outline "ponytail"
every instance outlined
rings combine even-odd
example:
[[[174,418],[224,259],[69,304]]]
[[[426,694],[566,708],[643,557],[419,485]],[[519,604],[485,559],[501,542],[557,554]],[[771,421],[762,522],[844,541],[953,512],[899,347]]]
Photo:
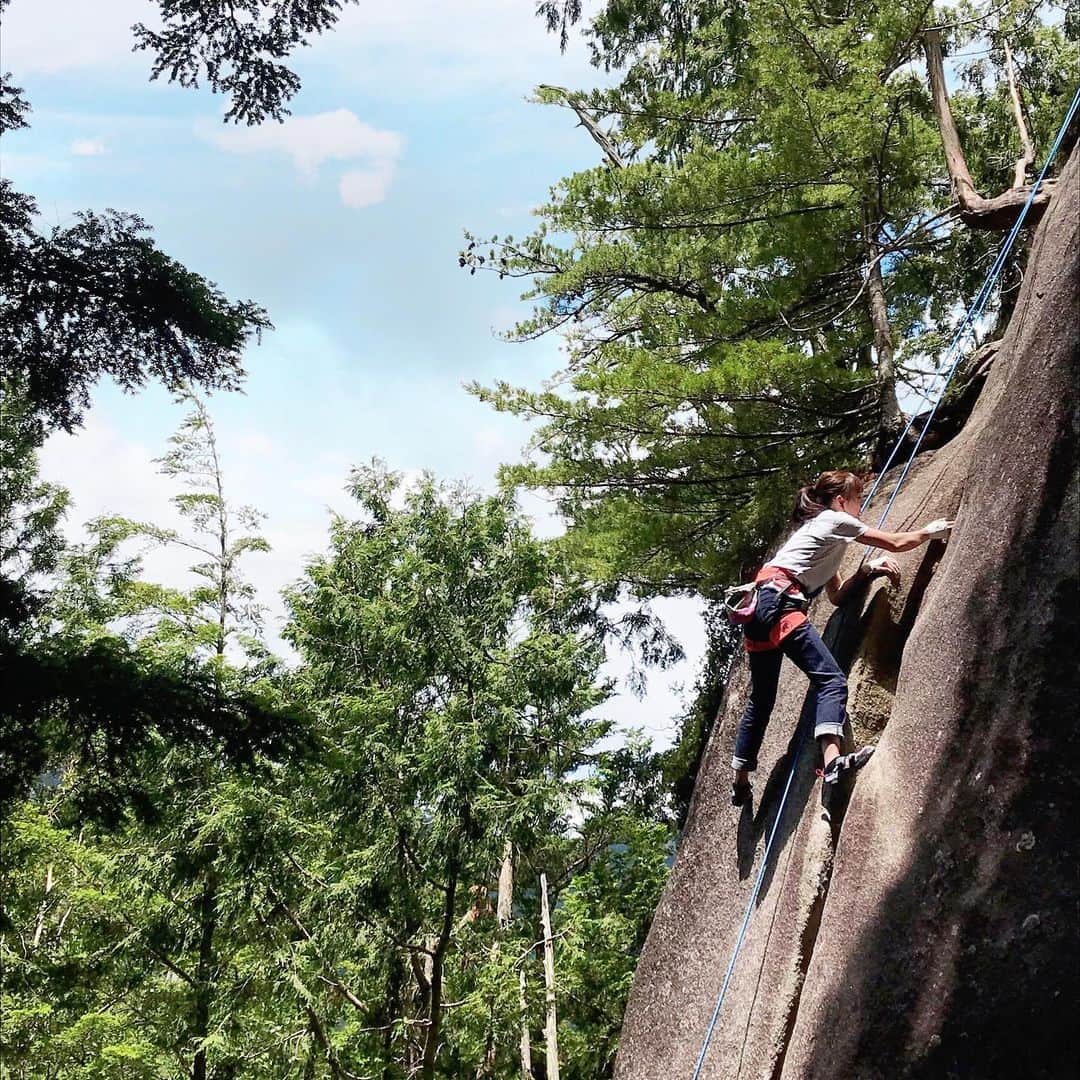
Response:
[[[804,485],[798,491],[792,517],[797,522],[802,523],[811,519],[827,508],[815,498],[815,489],[813,485]]]
[[[847,498],[861,493],[863,485],[862,479],[852,472],[842,470],[833,470],[822,473],[814,484],[801,487],[797,494],[792,516],[796,522],[803,523],[810,520],[828,508],[835,497],[840,496]]]

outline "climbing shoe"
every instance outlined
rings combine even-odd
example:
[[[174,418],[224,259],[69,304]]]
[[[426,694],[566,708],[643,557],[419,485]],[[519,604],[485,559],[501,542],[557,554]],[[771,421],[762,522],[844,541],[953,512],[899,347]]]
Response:
[[[873,745],[866,745],[853,752],[841,755],[834,759],[823,772],[823,779],[825,784],[835,785],[843,773],[856,770],[865,765],[877,748]]]
[[[733,782],[731,794],[731,802],[734,807],[742,807],[750,798],[752,791],[751,783],[747,781],[741,783]]]

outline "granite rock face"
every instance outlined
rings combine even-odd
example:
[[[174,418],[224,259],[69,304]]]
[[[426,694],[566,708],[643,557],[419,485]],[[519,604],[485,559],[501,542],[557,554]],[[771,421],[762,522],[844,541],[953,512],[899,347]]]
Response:
[[[824,806],[812,739],[802,747],[756,908],[700,1076],[720,1080],[1050,1077],[1075,1076],[1071,1035],[1080,987],[1080,867],[1076,843],[1080,773],[1078,395],[1080,343],[1077,248],[1080,154],[1073,152],[1035,239],[1021,296],[975,410],[959,435],[940,449],[919,456],[885,525],[899,531],[941,516],[958,518],[951,538],[900,556],[904,583],[895,591],[879,580],[840,612],[820,602],[812,616],[849,672],[849,707],[857,741],[878,741],[879,751],[836,805]],[[748,679],[744,663],[734,673],[704,761],[678,857],[636,972],[616,1067],[617,1080],[691,1077],[796,750],[807,683],[786,660],[776,707],[760,758],[752,805],[738,810],[728,805],[729,759]]]

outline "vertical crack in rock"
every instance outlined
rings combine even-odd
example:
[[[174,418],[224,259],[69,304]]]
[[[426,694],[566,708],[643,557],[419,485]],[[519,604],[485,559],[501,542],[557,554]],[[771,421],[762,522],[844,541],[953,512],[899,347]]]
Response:
[[[856,746],[878,739],[886,728],[893,703],[904,647],[945,549],[943,542],[932,542],[919,565],[909,588],[894,595],[886,586],[878,586],[857,617],[850,611],[837,611],[823,636],[839,662],[849,673],[849,717]],[[830,827],[829,850],[824,853],[818,876],[810,884],[814,894],[806,910],[796,958],[797,967],[769,1080],[780,1079],[798,1016],[799,1004],[825,910],[844,819],[853,788],[849,781],[829,796],[823,789],[822,803],[823,817]]]

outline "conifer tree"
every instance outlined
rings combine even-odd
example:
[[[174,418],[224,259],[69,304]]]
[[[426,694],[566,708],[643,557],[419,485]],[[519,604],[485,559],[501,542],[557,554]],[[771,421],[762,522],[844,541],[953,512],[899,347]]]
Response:
[[[470,988],[476,931],[495,925],[489,895],[498,879],[507,839],[521,851],[560,827],[576,784],[567,780],[605,725],[586,715],[606,694],[595,680],[603,649],[591,621],[589,595],[529,531],[506,498],[477,499],[460,490],[440,490],[430,478],[413,491],[399,494],[399,479],[377,467],[355,471],[351,487],[365,515],[360,521],[337,520],[331,532],[331,554],[310,564],[306,578],[290,593],[290,637],[305,659],[301,680],[312,709],[325,717],[334,751],[325,762],[325,784],[317,784],[317,820],[331,823],[340,850],[318,876],[339,883],[295,912],[314,937],[307,963],[344,946],[317,933],[331,893],[361,919],[352,932],[376,951],[347,963],[364,982],[383,982],[373,1007],[393,1031],[384,1039],[369,1015],[356,1024],[358,1044],[430,1079],[467,1048],[455,1044],[448,1006]],[[516,979],[503,988],[516,999]]]
[[[935,9],[930,3],[814,3],[798,0],[719,4],[697,0],[614,1],[600,6],[583,29],[597,65],[619,75],[614,87],[589,92],[541,86],[538,101],[566,108],[598,144],[602,163],[557,182],[530,237],[468,238],[461,265],[526,281],[535,312],[510,332],[518,340],[557,331],[567,343],[567,367],[541,392],[502,383],[473,390],[496,408],[536,421],[532,461],[505,469],[507,482],[552,489],[571,526],[567,542],[594,576],[622,581],[643,594],[691,589],[710,594],[761,556],[782,522],[790,489],[822,467],[879,465],[901,422],[898,393],[909,381],[917,392],[940,358],[955,311],[980,281],[989,240],[962,223],[963,208],[953,208],[937,115],[921,61],[927,28],[941,22],[950,48],[977,39],[989,45],[989,57],[961,71],[971,87],[951,96],[964,130],[974,186],[989,191],[1011,183],[1022,147],[1005,57],[1028,104],[1028,133],[1045,150],[1070,94],[1076,44],[1046,5],[1020,2],[986,8]],[[566,30],[581,14],[580,4],[541,4],[552,26]]]

